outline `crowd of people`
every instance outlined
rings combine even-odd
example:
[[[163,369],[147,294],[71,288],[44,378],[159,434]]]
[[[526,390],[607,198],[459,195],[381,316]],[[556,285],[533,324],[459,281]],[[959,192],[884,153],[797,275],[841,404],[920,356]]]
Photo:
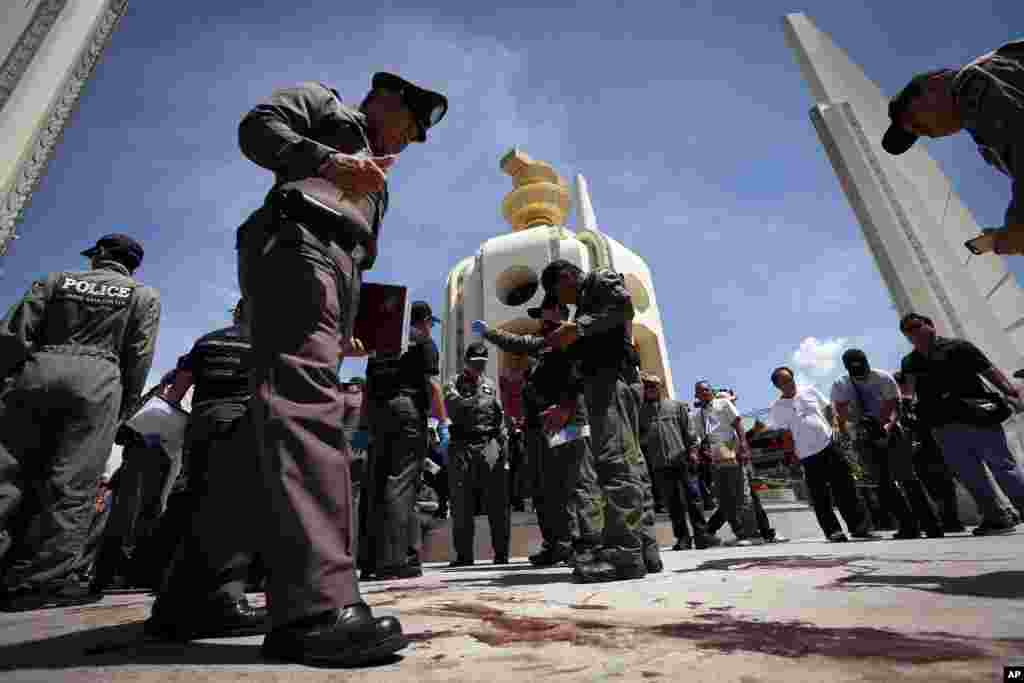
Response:
[[[490,524],[494,563],[508,563],[512,500],[530,497],[544,542],[528,559],[536,567],[566,566],[573,580],[589,583],[638,579],[664,568],[655,532],[655,492],[671,520],[677,550],[718,546],[717,531],[728,522],[738,547],[788,540],[773,529],[753,483],[751,449],[733,395],[698,381],[692,407],[669,398],[659,376],[644,372],[632,340],[633,305],[622,275],[604,267],[585,272],[569,260],[552,260],[542,272],[543,302],[528,314],[538,321],[535,334],[515,335],[477,320],[459,372],[443,381],[431,330],[438,321],[425,301],[412,305],[409,343],[402,353],[371,355],[364,380],[342,385],[337,372],[344,358],[369,355],[353,331],[363,274],[378,259],[378,232],[389,203],[387,176],[398,155],[444,119],[448,99],[391,73],[377,73],[358,107],[318,82],[280,90],[243,116],[238,132],[242,154],[275,175],[267,201],[237,230],[239,300],[230,325],[201,336],[154,389],[143,396],[160,325],[160,294],[134,277],[145,251],[131,236],[108,234],[85,252],[88,269],[53,273],[36,281],[0,324],[0,606],[8,612],[91,602],[113,587],[144,586],[158,593],[144,631],[152,638],[180,640],[266,633],[261,652],[269,659],[344,666],[381,660],[408,645],[397,617],[376,617],[360,596],[359,581],[421,576],[422,524],[415,507],[424,482],[438,491],[440,517],[451,511],[452,569],[474,565],[474,516],[482,509]],[[849,374],[835,383],[829,400],[781,366],[770,374],[780,395],[769,411],[766,426],[787,430],[822,531],[831,542],[873,538],[884,523],[865,501],[847,455],[851,438],[875,471],[881,511],[893,517],[899,540],[961,531],[954,477],[971,493],[983,515],[978,536],[1012,531],[1024,506],[1024,470],[1009,450],[1002,426],[1020,395],[970,341],[938,337],[931,319],[911,312],[898,326],[912,347],[896,376],[871,368],[863,351],[849,349],[842,359]],[[1014,42],[960,69],[918,76],[893,102],[883,147],[893,155],[907,151],[918,135],[940,136],[969,129],[988,161],[1018,181],[1022,116],[1021,44]],[[520,420],[507,420],[498,383],[485,375],[489,344],[524,357]],[[1016,251],[1021,227],[1016,194],[994,250]],[[107,486],[98,484],[114,442],[123,445],[123,463]],[[246,592],[265,591],[267,608],[250,605]],[[179,406],[191,389],[191,413]],[[512,470],[525,488],[513,492]],[[834,514],[836,502],[850,537]]]

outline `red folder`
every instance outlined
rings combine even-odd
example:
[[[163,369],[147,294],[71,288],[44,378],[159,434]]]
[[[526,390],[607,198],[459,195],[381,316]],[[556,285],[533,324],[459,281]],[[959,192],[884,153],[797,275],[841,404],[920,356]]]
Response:
[[[399,354],[407,351],[411,318],[411,303],[407,288],[403,286],[364,282],[361,287],[359,307],[354,326],[354,337],[362,342],[367,352],[372,356]]]

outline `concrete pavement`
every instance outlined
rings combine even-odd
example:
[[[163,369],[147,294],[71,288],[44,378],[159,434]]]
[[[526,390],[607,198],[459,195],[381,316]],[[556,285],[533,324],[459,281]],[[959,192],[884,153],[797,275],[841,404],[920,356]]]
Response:
[[[535,570],[522,559],[501,567],[483,563],[467,569],[450,570],[444,565],[427,565],[423,578],[363,584],[365,598],[380,614],[398,614],[413,644],[391,663],[371,668],[339,671],[261,663],[257,638],[207,640],[184,645],[141,641],[140,628],[153,598],[140,594],[115,594],[92,606],[0,615],[0,679],[24,681],[232,681],[236,680],[455,681],[739,681],[743,683],[815,681],[999,681],[1006,662],[1024,662],[1024,539],[1023,533],[982,539],[959,533],[942,539],[831,544],[812,539],[765,546],[662,553],[667,570],[641,580],[599,585],[571,585],[566,568]]]

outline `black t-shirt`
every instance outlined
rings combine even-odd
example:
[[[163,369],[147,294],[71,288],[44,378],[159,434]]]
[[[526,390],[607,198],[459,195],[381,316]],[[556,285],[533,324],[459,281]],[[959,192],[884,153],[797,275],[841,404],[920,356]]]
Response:
[[[413,395],[422,410],[429,408],[430,400],[428,377],[440,375],[438,348],[432,339],[410,342],[408,349],[398,358],[382,359],[374,358],[369,361],[367,367],[367,379],[371,396],[375,398],[390,398],[399,394]]]
[[[980,397],[989,392],[979,375],[992,368],[992,364],[982,351],[969,341],[935,336],[927,356],[916,350],[904,357],[901,363],[901,371],[914,377],[915,389],[918,399],[917,412],[920,419],[933,426],[955,421],[956,416],[952,413],[950,399],[960,397]]]

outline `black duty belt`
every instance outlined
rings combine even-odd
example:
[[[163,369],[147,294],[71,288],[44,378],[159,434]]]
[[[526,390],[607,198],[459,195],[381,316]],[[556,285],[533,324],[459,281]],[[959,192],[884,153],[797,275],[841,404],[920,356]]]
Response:
[[[300,224],[322,242],[336,244],[358,263],[362,263],[372,250],[372,244],[375,239],[374,233],[318,199],[296,187],[286,185],[272,192],[271,197],[271,204],[282,217]]]

